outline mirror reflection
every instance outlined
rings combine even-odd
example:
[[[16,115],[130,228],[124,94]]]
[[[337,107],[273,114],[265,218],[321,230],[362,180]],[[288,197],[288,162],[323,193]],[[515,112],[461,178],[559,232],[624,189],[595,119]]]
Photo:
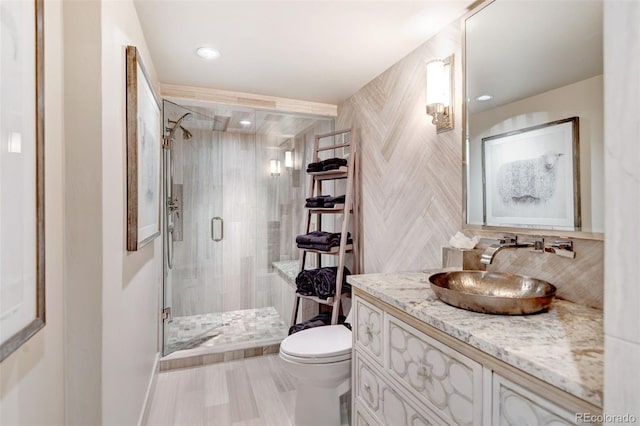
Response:
[[[466,212],[465,223],[467,228],[495,227],[579,231],[601,238],[603,230],[603,104],[602,1],[516,2],[497,0],[485,5],[465,20],[465,100]]]

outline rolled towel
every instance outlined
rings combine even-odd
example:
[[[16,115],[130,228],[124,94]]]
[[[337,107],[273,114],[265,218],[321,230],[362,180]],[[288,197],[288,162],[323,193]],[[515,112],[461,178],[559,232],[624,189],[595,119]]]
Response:
[[[303,295],[315,295],[315,291],[313,287],[313,278],[316,274],[315,270],[302,270],[298,275],[295,280],[297,288],[297,292]]]
[[[317,270],[313,277],[313,287],[316,295],[321,299],[326,299],[335,295],[336,291],[337,267],[325,267]],[[351,291],[351,287],[346,280],[347,275],[350,275],[350,271],[346,267],[343,269],[342,286],[342,293],[347,293]]]

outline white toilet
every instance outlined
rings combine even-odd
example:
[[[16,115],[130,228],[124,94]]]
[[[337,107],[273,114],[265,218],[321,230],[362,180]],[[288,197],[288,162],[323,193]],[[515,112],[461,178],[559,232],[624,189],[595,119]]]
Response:
[[[341,424],[340,407],[340,397],[350,390],[352,335],[351,331],[344,325],[331,325],[312,328],[294,333],[283,340],[280,346],[280,357],[286,364],[287,370],[298,379],[298,386],[295,404],[295,426],[336,426]],[[350,319],[348,315],[346,322]]]

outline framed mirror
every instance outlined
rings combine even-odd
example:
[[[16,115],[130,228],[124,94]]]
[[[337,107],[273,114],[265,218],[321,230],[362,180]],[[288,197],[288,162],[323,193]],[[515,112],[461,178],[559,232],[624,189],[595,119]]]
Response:
[[[463,20],[464,120],[463,155],[463,229],[559,235],[603,240],[604,217],[603,100],[602,0],[546,2],[518,2],[491,0],[482,3]]]
[[[44,4],[43,0],[13,2],[0,2],[0,41],[0,67],[2,75],[0,106],[0,343],[0,361],[5,359],[45,326],[45,276],[44,171]]]

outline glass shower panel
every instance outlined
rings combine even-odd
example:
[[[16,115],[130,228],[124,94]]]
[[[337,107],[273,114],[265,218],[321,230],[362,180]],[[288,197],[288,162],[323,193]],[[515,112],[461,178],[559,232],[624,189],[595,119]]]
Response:
[[[165,149],[165,172],[166,210],[164,307],[171,307],[171,319],[165,322],[164,333],[164,354],[193,346],[219,324],[206,315],[223,310],[223,284],[224,271],[223,262],[224,242],[223,154],[221,131],[215,129],[219,118],[164,100],[164,121],[167,135],[178,125],[169,144],[171,149]],[[186,117],[178,124],[180,117]]]
[[[315,134],[334,131],[334,119],[256,110],[250,108],[209,103],[195,103],[186,107],[169,101],[164,101],[165,135],[172,134],[171,149],[165,151],[165,267],[164,292],[165,306],[171,306],[171,318],[164,323],[164,356],[176,350],[196,349],[201,353],[218,353],[277,345],[287,334],[294,293],[290,285],[281,281],[272,263],[299,259],[300,252],[295,245],[295,237],[303,231],[305,213],[304,206],[310,182],[304,168],[311,159]],[[285,162],[285,151],[290,151],[294,163],[287,169]],[[280,162],[280,173],[272,173],[270,166],[273,161]]]

